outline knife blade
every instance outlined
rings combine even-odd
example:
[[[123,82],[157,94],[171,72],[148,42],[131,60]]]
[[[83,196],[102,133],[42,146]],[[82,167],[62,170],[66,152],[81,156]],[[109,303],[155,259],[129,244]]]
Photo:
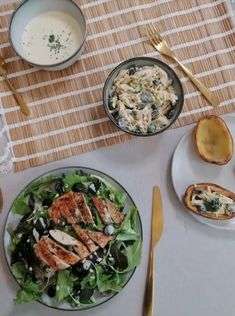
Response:
[[[153,316],[154,306],[154,249],[157,243],[160,239],[163,231],[163,212],[161,196],[160,190],[158,186],[153,187],[152,209],[152,213],[151,234],[151,238],[149,254],[149,259],[147,277],[146,282],[144,302],[143,309],[143,316]]]
[[[3,208],[3,196],[1,188],[0,189],[0,214]]]

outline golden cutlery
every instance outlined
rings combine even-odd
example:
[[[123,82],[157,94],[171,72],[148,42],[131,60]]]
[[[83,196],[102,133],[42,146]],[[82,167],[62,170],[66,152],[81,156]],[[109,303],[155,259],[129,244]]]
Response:
[[[0,58],[0,76],[2,76],[5,80],[8,85],[8,86],[12,92],[15,99],[18,105],[20,106],[23,113],[28,116],[30,113],[29,107],[28,106],[24,100],[20,93],[18,93],[14,86],[12,84],[7,77],[6,65],[4,59]]]
[[[152,24],[147,26],[147,35],[151,43],[156,50],[164,55],[169,57],[173,59],[181,68],[187,75],[204,96],[213,106],[217,106],[219,105],[219,101],[217,97],[205,86],[195,77],[193,73],[184,66],[178,59],[175,55],[171,48],[166,41],[161,36],[154,25]]]
[[[159,187],[155,186],[153,188],[152,211],[151,235],[149,256],[149,260],[147,276],[145,292],[144,304],[143,309],[143,316],[152,316],[154,308],[154,249],[156,245],[160,239],[163,231],[163,211],[162,206],[161,195]]]
[[[3,196],[1,188],[0,189],[0,214],[3,208]]]

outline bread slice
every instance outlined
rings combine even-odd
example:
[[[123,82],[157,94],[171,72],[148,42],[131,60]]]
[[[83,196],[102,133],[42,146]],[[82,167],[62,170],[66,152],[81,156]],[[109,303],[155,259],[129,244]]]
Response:
[[[212,219],[217,220],[227,220],[235,217],[235,194],[232,192],[216,184],[210,183],[199,183],[191,185],[187,188],[184,196],[183,201],[186,207],[191,211],[201,216]]]
[[[212,115],[206,116],[200,119],[197,124],[195,130],[195,136],[197,149],[199,154],[202,159],[210,163],[221,165],[227,164],[231,160],[233,153],[233,141],[232,136],[224,120],[219,117]]]

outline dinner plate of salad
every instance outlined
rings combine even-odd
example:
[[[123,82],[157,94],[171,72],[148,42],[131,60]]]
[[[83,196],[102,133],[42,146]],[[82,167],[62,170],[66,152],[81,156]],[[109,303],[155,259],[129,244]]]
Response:
[[[126,190],[115,180],[102,172],[93,169],[81,167],[70,167],[54,170],[35,179],[22,190],[14,201],[10,209],[6,220],[4,234],[4,246],[6,259],[11,273],[20,286],[13,301],[17,304],[30,302],[35,300],[49,307],[64,310],[81,310],[94,307],[108,301],[121,291],[130,279],[141,260],[142,240],[142,229],[141,220],[136,205]]]

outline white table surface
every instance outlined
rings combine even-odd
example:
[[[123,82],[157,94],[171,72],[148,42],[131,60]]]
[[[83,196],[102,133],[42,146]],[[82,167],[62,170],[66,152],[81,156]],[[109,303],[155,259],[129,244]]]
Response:
[[[150,233],[152,187],[155,183],[160,186],[163,200],[165,229],[163,236],[155,251],[155,283],[156,287],[155,302],[156,302],[154,315],[161,316],[230,316],[235,314],[235,233],[217,230],[200,223],[185,211],[175,194],[171,181],[171,162],[174,149],[184,133],[192,127],[188,126],[178,129],[171,130],[154,137],[137,139],[131,142],[102,149],[45,165],[14,174],[10,173],[5,177],[0,177],[0,185],[3,191],[4,199],[4,209],[0,217],[0,242],[1,246],[0,265],[0,316],[54,316],[77,315],[86,316],[90,315],[103,316],[142,316],[142,307],[147,267]],[[103,171],[118,180],[128,191],[138,206],[142,220],[144,233],[143,256],[141,264],[128,284],[121,293],[110,301],[95,309],[82,312],[61,312],[44,307],[37,302],[23,305],[16,306],[12,303],[17,287],[7,268],[3,252],[2,234],[6,215],[11,203],[20,190],[30,181],[47,171],[57,168],[76,165],[91,167]],[[0,0],[0,4],[6,1]]]

